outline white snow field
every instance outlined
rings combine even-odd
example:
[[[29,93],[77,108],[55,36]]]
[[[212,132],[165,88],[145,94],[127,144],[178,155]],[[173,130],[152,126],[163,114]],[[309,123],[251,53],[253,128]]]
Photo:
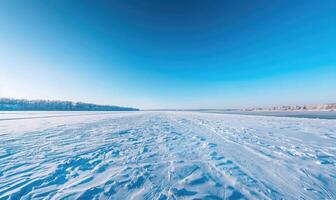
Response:
[[[336,199],[336,120],[311,119],[220,114],[189,112],[1,112],[0,117],[0,199]]]

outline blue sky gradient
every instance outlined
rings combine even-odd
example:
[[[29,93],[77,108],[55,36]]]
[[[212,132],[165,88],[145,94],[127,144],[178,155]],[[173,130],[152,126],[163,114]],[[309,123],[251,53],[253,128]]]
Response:
[[[54,1],[32,0],[26,1],[0,1],[0,96],[19,98],[68,100],[146,108],[231,108],[336,102],[336,0],[317,1],[289,0],[259,1],[240,0],[236,1],[213,1],[183,0],[161,1],[151,0],[101,1]]]

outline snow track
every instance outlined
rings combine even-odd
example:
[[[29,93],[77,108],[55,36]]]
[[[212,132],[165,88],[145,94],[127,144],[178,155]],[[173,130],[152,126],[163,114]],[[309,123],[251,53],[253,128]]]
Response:
[[[0,114],[0,199],[301,199],[336,199],[336,120],[327,120],[286,118],[181,112],[153,112],[77,113],[23,113],[16,116],[4,113]]]

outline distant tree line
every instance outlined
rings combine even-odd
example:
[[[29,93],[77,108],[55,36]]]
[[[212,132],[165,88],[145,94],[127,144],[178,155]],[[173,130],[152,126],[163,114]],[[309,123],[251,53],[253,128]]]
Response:
[[[15,99],[5,98],[0,98],[0,110],[5,111],[17,111],[21,110],[21,111],[25,110],[30,111],[136,111],[140,109],[138,109],[129,107],[125,107],[105,105],[99,105],[95,104],[78,102],[64,101],[35,100]]]
[[[336,111],[336,103],[326,103],[328,104],[310,105],[304,105],[286,106],[276,106],[268,108],[260,108],[246,109],[244,110],[251,111]]]

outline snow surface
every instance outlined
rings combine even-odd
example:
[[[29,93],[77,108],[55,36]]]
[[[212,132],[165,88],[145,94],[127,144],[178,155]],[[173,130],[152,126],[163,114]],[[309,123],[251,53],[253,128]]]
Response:
[[[306,119],[279,117],[253,116],[186,112],[13,112],[1,112],[0,117],[0,199],[211,199],[336,199],[336,120]]]

